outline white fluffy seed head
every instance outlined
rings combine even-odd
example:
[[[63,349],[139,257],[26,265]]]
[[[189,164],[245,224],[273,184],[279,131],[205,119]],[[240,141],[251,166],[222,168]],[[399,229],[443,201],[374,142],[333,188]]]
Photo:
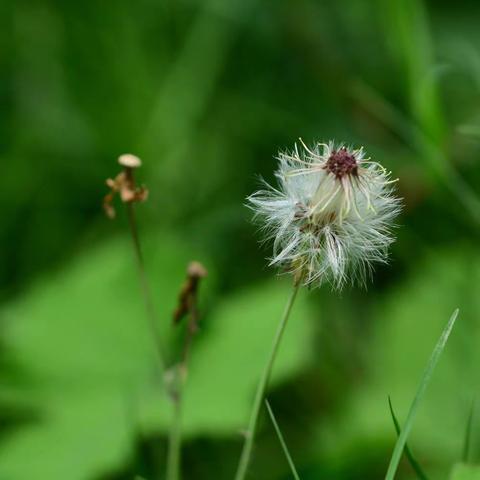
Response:
[[[256,219],[260,221],[267,240],[273,239],[273,256],[270,263],[296,275],[306,285],[318,286],[327,281],[338,290],[349,281],[365,282],[375,262],[386,263],[388,259],[388,248],[394,240],[392,233],[393,222],[401,208],[400,200],[394,195],[390,174],[379,164],[365,157],[363,148],[355,149],[330,142],[326,144],[317,144],[310,149],[301,141],[300,147],[296,145],[292,152],[280,153],[278,157],[279,167],[276,173],[278,188],[265,184],[265,188],[248,197],[249,206],[254,210]]]

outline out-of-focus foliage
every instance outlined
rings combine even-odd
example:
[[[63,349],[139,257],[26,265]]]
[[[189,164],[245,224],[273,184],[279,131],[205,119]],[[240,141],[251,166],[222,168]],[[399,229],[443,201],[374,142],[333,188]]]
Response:
[[[408,283],[392,290],[375,310],[376,325],[364,347],[365,364],[369,366],[368,375],[352,392],[341,414],[324,430],[320,450],[325,445],[332,450],[353,449],[352,444],[368,440],[374,444],[380,439],[391,437],[393,429],[392,420],[386,415],[380,414],[386,407],[386,394],[390,394],[394,400],[398,417],[404,418],[415,393],[421,373],[439,334],[455,305],[469,305],[463,311],[427,391],[409,443],[418,451],[423,452],[422,457],[440,455],[443,471],[461,455],[469,405],[478,391],[478,378],[476,366],[480,360],[477,346],[480,341],[480,330],[474,314],[480,307],[475,285],[480,277],[480,261],[475,251],[463,253],[444,251],[428,257]],[[477,421],[472,430],[478,434],[479,426]],[[441,478],[441,470],[433,478]]]
[[[165,456],[165,429],[171,413],[161,390],[123,210],[115,222],[107,222],[100,209],[105,179],[118,173],[115,157],[130,150],[145,161],[137,177],[150,188],[150,200],[137,208],[147,267],[164,336],[169,338],[171,360],[179,351],[180,332],[172,333],[171,317],[189,260],[202,260],[210,271],[201,288],[202,329],[195,341],[186,397],[184,466],[186,479],[232,479],[254,387],[269,346],[269,340],[289,287],[264,266],[269,247],[261,247],[243,198],[257,187],[259,174],[271,181],[277,150],[291,147],[300,136],[307,141],[335,139],[362,145],[399,178],[399,191],[405,202],[390,266],[378,268],[368,290],[303,292],[288,331],[269,398],[302,479],[359,480],[383,478],[395,439],[386,398],[390,393],[402,424],[427,358],[449,314],[459,306],[460,317],[432,381],[408,443],[431,479],[475,479],[480,447],[480,424],[473,418],[469,465],[459,465],[470,406],[478,390],[480,308],[477,288],[480,278],[478,250],[480,179],[480,5],[476,1],[364,0],[323,1],[195,0],[77,2],[1,0],[0,17],[0,477],[10,480],[36,479],[121,480],[162,478]],[[261,421],[250,477],[265,480],[288,478],[288,468],[271,424]],[[398,479],[414,479],[410,466],[403,461]]]
[[[480,469],[477,467],[460,464],[454,467],[450,480],[475,480],[480,479]]]
[[[42,283],[22,301],[6,310],[2,318],[6,326],[4,341],[8,357],[25,380],[13,385],[3,393],[5,402],[19,401],[36,421],[21,429],[4,444],[0,458],[0,477],[26,479],[34,477],[60,480],[66,476],[73,479],[91,478],[113,467],[119,467],[132,449],[136,435],[167,431],[171,415],[171,405],[161,383],[161,377],[135,282],[136,274],[127,243],[115,240],[77,260],[74,266]],[[183,421],[185,436],[204,434],[236,434],[242,427],[250,406],[250,393],[255,386],[255,378],[275,329],[275,322],[288,289],[283,283],[270,281],[230,297],[209,308],[204,330],[192,355]],[[183,267],[195,250],[162,232],[149,239],[146,250],[152,281],[159,295],[158,306],[164,337],[175,340],[165,327],[171,322],[178,288],[184,277]],[[276,370],[275,381],[287,378],[297,371],[309,357],[310,313],[304,299],[297,307]],[[210,271],[209,281],[212,286],[216,272]],[[208,296],[208,285],[203,294]]]

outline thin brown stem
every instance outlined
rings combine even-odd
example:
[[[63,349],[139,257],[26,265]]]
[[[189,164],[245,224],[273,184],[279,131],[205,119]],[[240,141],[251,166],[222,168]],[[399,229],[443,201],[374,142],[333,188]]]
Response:
[[[187,279],[180,292],[178,307],[174,314],[174,324],[178,324],[184,315],[188,314],[188,321],[186,329],[183,348],[180,361],[178,365],[174,367],[174,385],[171,392],[171,396],[174,406],[173,419],[170,431],[167,461],[166,476],[166,480],[180,480],[181,476],[182,417],[183,413],[184,390],[188,374],[188,369],[191,349],[194,337],[198,330],[200,317],[198,307],[198,290],[200,279],[206,276],[207,272],[203,266],[197,262],[191,262],[187,270]]]
[[[173,420],[171,427],[169,439],[169,445],[167,461],[167,469],[166,480],[179,480],[181,477],[181,465],[182,423],[184,388],[188,373],[188,365],[193,338],[198,330],[199,311],[198,313],[196,294],[191,295],[189,309],[190,313],[187,328],[181,363],[176,367],[177,383],[176,391],[172,395],[174,405]]]
[[[156,356],[162,372],[165,372],[165,361],[164,350],[161,341],[161,336],[159,330],[157,316],[150,287],[146,273],[138,230],[133,201],[126,203],[127,213],[132,240],[139,276],[140,284],[150,327],[155,347]]]
[[[189,358],[194,336],[195,336],[198,330],[199,312],[198,312],[196,295],[193,295],[191,300],[190,309],[190,316],[187,328],[182,356],[181,366],[185,373],[185,375],[187,374]]]

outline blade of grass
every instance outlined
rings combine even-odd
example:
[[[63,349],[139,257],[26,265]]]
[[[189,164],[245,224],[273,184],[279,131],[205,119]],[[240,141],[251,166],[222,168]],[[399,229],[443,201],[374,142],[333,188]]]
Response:
[[[251,457],[258,420],[259,415],[264,397],[279,349],[291,312],[299,291],[301,283],[297,280],[295,280],[290,296],[276,331],[268,358],[258,385],[250,418],[241,455],[234,480],[245,480]]]
[[[270,417],[283,450],[289,465],[291,469],[292,474],[295,480],[300,480],[300,478],[297,471],[285,441],[270,405],[267,399],[265,399],[265,403]]]
[[[470,447],[472,427],[474,417],[475,413],[475,405],[476,401],[473,398],[471,405],[468,418],[467,423],[465,434],[464,445],[462,457],[462,463],[468,463],[469,459]]]
[[[426,135],[439,146],[445,141],[446,129],[445,115],[442,108],[438,85],[436,80],[438,68],[436,62],[429,17],[425,0],[380,0],[380,10],[383,14],[381,18],[386,37],[390,40],[387,44],[392,48],[392,54],[399,60],[405,79],[406,94],[410,97],[410,108],[415,121]]]
[[[428,478],[414,457],[406,442],[404,451],[406,456],[419,479],[424,480],[428,480]],[[388,401],[391,415],[395,428],[398,437],[401,435],[401,429],[399,423],[395,414],[390,396],[388,396]]]
[[[394,480],[395,476],[408,436],[410,432],[420,403],[423,397],[434,370],[437,364],[451,332],[460,310],[456,309],[451,316],[438,341],[433,351],[422,377],[414,399],[410,407],[404,427],[399,436],[395,445],[386,475],[384,480]]]

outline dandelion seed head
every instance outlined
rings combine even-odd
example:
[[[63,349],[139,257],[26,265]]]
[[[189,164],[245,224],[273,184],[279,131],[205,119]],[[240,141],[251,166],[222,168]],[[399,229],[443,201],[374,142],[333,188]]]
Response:
[[[248,197],[249,206],[253,209],[267,240],[273,240],[273,255],[269,263],[302,278],[303,284],[315,286],[328,282],[336,288],[340,288],[350,281],[364,283],[372,271],[373,263],[386,263],[388,259],[388,248],[394,240],[392,233],[393,223],[401,208],[400,201],[394,194],[390,173],[378,163],[366,158],[363,148],[356,149],[340,144],[317,144],[310,148],[301,141],[291,152],[280,153],[278,157],[279,165],[276,175],[278,186],[274,187],[264,183],[264,188]]]
[[[328,158],[325,163],[325,167],[324,167],[327,172],[331,173],[338,179],[340,179],[346,175],[358,175],[358,165],[354,154],[348,151],[346,147],[342,147],[337,150],[333,150]]]

